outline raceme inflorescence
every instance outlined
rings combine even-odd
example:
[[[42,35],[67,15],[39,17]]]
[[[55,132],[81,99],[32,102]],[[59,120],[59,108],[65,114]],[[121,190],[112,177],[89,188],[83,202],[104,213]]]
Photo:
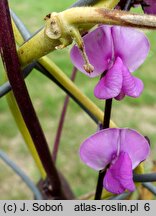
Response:
[[[104,188],[113,193],[118,194],[123,193],[126,189],[130,191],[135,191],[135,186],[133,180],[133,175],[132,170],[137,167],[140,163],[146,159],[149,154],[150,149],[149,144],[145,138],[135,130],[124,128],[125,129],[112,128],[108,128],[110,129],[105,129],[98,132],[88,138],[81,144],[80,151],[80,156],[82,161],[87,165],[92,168],[96,170],[103,170],[107,168],[105,176],[103,180],[103,184]]]
[[[117,100],[122,100],[126,95],[135,98],[140,96],[144,88],[143,82],[138,78],[133,76],[132,73],[139,68],[139,66],[143,64],[149,52],[150,46],[148,39],[143,32],[131,28],[116,26],[99,25],[98,27],[83,36],[84,49],[91,65],[93,65],[94,69],[93,71],[89,73],[84,66],[84,59],[82,53],[77,45],[73,46],[70,54],[72,63],[84,74],[91,78],[98,76],[100,76],[99,82],[97,84],[94,89],[94,94],[98,99],[109,100],[114,98]],[[135,185],[133,181],[133,171],[140,163],[146,159],[149,154],[150,149],[149,144],[143,135],[132,129],[124,128],[125,129],[117,128],[106,128],[108,129],[103,129],[92,135],[83,142],[80,148],[80,157],[83,162],[90,167],[103,173],[103,187],[108,191],[115,194],[123,193],[125,190],[134,191],[135,189]]]

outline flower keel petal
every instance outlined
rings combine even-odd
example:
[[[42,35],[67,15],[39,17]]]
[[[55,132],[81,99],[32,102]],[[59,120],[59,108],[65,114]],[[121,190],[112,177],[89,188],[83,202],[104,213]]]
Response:
[[[115,163],[111,165],[109,169],[108,169],[104,178],[103,184],[105,189],[112,193],[118,194],[123,193],[126,189],[130,191],[134,191],[135,190],[135,186],[133,180],[132,167],[132,163],[128,154],[124,152],[121,152],[118,158]]]
[[[122,90],[125,95],[136,98],[140,96],[144,88],[143,82],[139,79],[131,75],[131,74],[126,67],[123,66],[123,81]]]
[[[117,97],[115,97],[115,99],[120,101],[121,100],[125,97],[125,94],[123,90],[121,90],[121,91]]]
[[[94,90],[94,96],[100,99],[106,99],[113,98],[119,95],[120,91],[121,91],[123,79],[122,70],[123,64],[121,59],[119,58],[117,58],[114,64],[111,69],[107,71],[106,75],[102,78],[101,79],[96,86]]]

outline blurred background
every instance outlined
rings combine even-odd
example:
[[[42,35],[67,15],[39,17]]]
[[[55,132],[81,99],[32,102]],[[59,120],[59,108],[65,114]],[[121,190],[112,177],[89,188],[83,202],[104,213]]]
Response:
[[[145,164],[146,173],[153,170],[152,162],[156,157],[156,98],[156,32],[144,30],[151,43],[151,50],[145,62],[134,74],[143,80],[145,87],[144,91],[140,98],[136,99],[126,97],[122,102],[113,101],[112,120],[120,127],[130,127],[136,129],[144,135],[149,137],[152,149],[150,157]],[[74,192],[77,197],[95,189],[98,173],[84,165],[79,158],[79,147],[82,141],[96,131],[97,127],[93,121],[85,114],[77,104],[70,100],[62,135],[58,156],[57,165],[69,182]],[[52,149],[60,115],[64,101],[65,93],[49,80],[35,70],[27,77],[26,82],[27,86],[35,108],[46,136],[50,149]],[[0,149],[6,152],[11,159],[18,164],[36,184],[40,178],[39,173],[33,160],[19,132],[12,116],[10,113],[5,97],[0,99]],[[47,0],[43,1],[33,0],[10,0],[9,3],[11,8],[19,17],[30,31],[32,33],[36,32],[40,27],[44,25],[44,17],[51,12],[58,12],[64,10],[76,1],[70,0]],[[16,176],[0,159],[0,199],[33,199],[33,195],[17,175]],[[94,87],[97,82],[97,78],[90,79],[78,71],[76,78],[76,85],[103,110],[104,108],[104,101],[100,101],[95,98],[93,94]],[[71,46],[66,49],[52,52],[49,56],[69,77],[73,68],[69,55]],[[3,67],[0,60],[0,84],[4,84],[4,76],[2,76]],[[132,11],[141,12],[139,8]]]

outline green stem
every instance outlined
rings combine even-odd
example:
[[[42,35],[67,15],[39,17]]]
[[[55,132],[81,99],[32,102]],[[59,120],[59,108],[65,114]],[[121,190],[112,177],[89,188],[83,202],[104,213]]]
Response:
[[[74,29],[76,32],[81,29],[81,31],[87,30],[96,24],[102,23],[109,25],[117,25],[140,28],[156,29],[156,16],[149,15],[135,14],[128,12],[116,10],[110,10],[101,8],[89,7],[80,7],[78,8],[72,8],[59,13],[52,14],[50,19],[57,18],[54,22],[58,21],[57,25],[57,30],[59,30],[59,35],[55,38],[50,38],[50,35],[54,35],[54,34],[50,25],[50,20],[49,23],[45,28],[40,31],[29,40],[20,47],[18,51],[19,60],[22,67],[43,56],[47,54],[55,49],[55,47],[60,47],[63,40],[67,46],[73,41],[73,37],[76,38],[73,34]]]
[[[39,157],[35,147],[33,141],[27,128],[24,121],[20,111],[17,104],[14,96],[12,92],[11,92],[6,95],[6,96],[9,107],[12,114],[13,115],[19,130],[21,133],[26,144],[27,144],[28,148],[31,153],[38,168],[42,177],[42,179],[44,179],[46,178],[46,174]]]

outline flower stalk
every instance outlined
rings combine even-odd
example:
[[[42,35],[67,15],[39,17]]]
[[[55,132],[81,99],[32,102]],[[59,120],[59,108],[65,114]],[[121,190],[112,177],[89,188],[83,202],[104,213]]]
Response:
[[[109,128],[111,115],[112,101],[112,99],[107,99],[105,103],[104,119],[103,122],[102,129],[104,129]],[[105,170],[99,171],[98,181],[97,184],[95,196],[95,200],[100,200],[101,198],[103,187],[103,179],[106,173],[106,169],[108,168],[105,168]]]

